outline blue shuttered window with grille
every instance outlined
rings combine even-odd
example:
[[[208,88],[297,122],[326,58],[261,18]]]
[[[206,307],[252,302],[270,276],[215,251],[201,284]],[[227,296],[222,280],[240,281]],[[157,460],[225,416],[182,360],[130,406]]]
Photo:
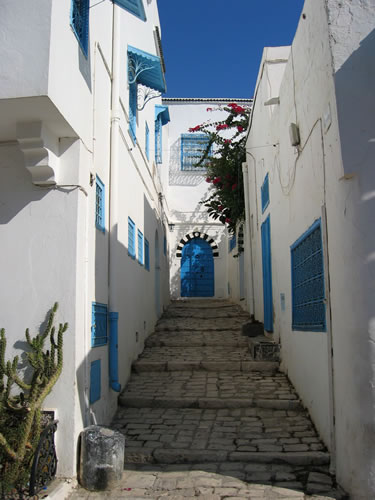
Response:
[[[321,226],[321,221],[319,218],[291,247],[292,291],[292,330],[315,331],[326,331],[325,291],[324,276],[324,265]]]
[[[150,269],[150,256],[149,247],[149,243],[147,239],[145,239],[145,269],[149,271]]]
[[[135,224],[129,216],[128,218],[128,254],[134,259],[136,255],[136,251],[135,232]]]
[[[156,117],[155,124],[155,161],[158,165],[162,163],[162,118],[160,114]]]
[[[74,33],[79,42],[83,52],[87,57],[88,53],[88,46],[89,24],[89,0],[72,0],[71,7],[71,18],[70,22]]]
[[[149,160],[149,147],[150,137],[148,124],[146,122],[145,127],[145,152],[147,160]]]
[[[137,105],[137,83],[132,83],[130,84],[129,85],[129,130],[132,138],[135,143],[136,140],[136,127]]]
[[[92,404],[101,398],[101,360],[96,360],[91,363],[90,372],[90,394],[89,398],[90,400],[90,404]]]
[[[108,314],[106,305],[94,302],[92,305],[92,315],[91,338],[91,346],[94,347],[101,346],[107,344],[108,339],[107,330],[107,316]]]
[[[103,183],[97,175],[96,177],[96,187],[95,210],[95,223],[97,228],[103,232],[105,231],[105,187]]]
[[[144,257],[143,253],[144,241],[143,233],[139,230],[138,231],[138,260],[141,265],[145,264],[144,263]]]
[[[262,214],[268,206],[270,201],[269,194],[269,175],[267,174],[261,187],[261,196]]]
[[[205,134],[193,134],[181,134],[181,170],[186,171],[205,170],[205,164],[207,163],[208,159],[203,162],[205,163],[198,167],[194,166],[199,162],[207,148],[209,141],[209,137]]]
[[[236,235],[234,235],[230,238],[229,243],[229,254],[236,246],[237,242]]]

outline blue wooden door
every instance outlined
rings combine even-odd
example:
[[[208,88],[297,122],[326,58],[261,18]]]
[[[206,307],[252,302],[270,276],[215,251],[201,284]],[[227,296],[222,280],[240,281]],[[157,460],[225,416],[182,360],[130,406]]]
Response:
[[[272,285],[272,275],[271,252],[270,222],[270,216],[268,216],[261,226],[262,248],[262,257],[263,279],[263,288],[264,310],[264,327],[266,331],[271,332],[273,331],[273,308]]]
[[[204,240],[197,238],[191,240],[183,247],[181,265],[181,296],[186,297],[214,297],[214,265],[212,249],[210,245]]]

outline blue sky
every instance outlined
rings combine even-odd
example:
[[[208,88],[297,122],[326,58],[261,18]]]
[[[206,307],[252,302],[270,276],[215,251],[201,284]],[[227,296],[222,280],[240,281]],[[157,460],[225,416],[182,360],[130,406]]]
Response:
[[[162,34],[162,43],[166,67],[167,97],[225,97],[252,98],[264,46],[275,46],[290,45],[293,39],[304,2],[304,0],[158,0],[159,11]]]

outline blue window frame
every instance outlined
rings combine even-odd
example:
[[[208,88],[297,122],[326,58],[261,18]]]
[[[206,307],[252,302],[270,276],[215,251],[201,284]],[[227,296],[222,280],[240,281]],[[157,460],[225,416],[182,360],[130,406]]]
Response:
[[[145,152],[147,160],[149,160],[149,144],[150,140],[149,133],[149,128],[147,123],[146,121],[145,128]]]
[[[164,236],[163,243],[163,250],[165,257],[167,253],[167,241],[166,236]]]
[[[194,133],[190,134],[181,134],[181,170],[186,171],[201,171],[206,169],[205,165],[209,159],[206,159],[202,165],[198,167],[195,166],[199,161],[202,157],[208,146],[209,142],[209,137],[205,134],[197,134]]]
[[[146,21],[146,17],[144,8],[142,0],[113,0],[113,2],[131,13],[142,20],[142,21]]]
[[[129,130],[132,138],[135,143],[136,140],[136,127],[137,105],[137,83],[132,83],[130,84],[129,85]]]
[[[101,398],[101,360],[96,360],[91,363],[90,372],[90,397],[89,395],[90,405],[97,401]]]
[[[135,224],[129,216],[128,218],[128,254],[134,259],[136,255],[136,251],[135,232]]]
[[[149,243],[147,239],[145,237],[145,269],[149,271],[150,269],[150,258],[149,247]]]
[[[269,175],[268,172],[261,187],[261,198],[262,214],[268,206],[270,201],[269,194]]]
[[[96,226],[100,231],[105,232],[105,187],[103,183],[97,175],[96,177],[96,186],[95,209],[95,222]]]
[[[87,57],[88,53],[88,45],[89,23],[89,0],[72,0],[71,7],[71,16],[70,23],[72,27],[74,33],[80,45],[83,52]]]
[[[233,251],[232,250],[236,247],[237,241],[235,233],[230,239],[229,242],[229,253]]]
[[[107,315],[108,317],[107,305],[99,303],[93,302],[92,305],[92,315],[91,338],[91,346],[94,347],[106,345],[108,340],[107,327]]]
[[[162,163],[162,119],[160,114],[156,117],[155,124],[155,161],[158,165]]]
[[[292,330],[315,331],[326,331],[325,291],[323,249],[321,227],[321,221],[319,218],[291,247],[292,294]]]
[[[144,242],[144,238],[143,234],[139,229],[138,232],[138,260],[141,265],[145,264],[144,263],[144,256],[143,252]]]

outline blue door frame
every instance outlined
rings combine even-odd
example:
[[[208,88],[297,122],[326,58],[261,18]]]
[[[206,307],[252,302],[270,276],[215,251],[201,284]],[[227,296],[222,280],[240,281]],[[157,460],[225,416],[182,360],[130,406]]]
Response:
[[[181,297],[214,297],[214,264],[212,248],[208,242],[199,238],[194,238],[184,245],[182,252],[181,267]]]
[[[268,216],[261,226],[262,250],[263,287],[264,313],[264,329],[269,332],[273,332],[273,307],[272,284],[272,273],[271,250],[270,220],[270,214]]]

